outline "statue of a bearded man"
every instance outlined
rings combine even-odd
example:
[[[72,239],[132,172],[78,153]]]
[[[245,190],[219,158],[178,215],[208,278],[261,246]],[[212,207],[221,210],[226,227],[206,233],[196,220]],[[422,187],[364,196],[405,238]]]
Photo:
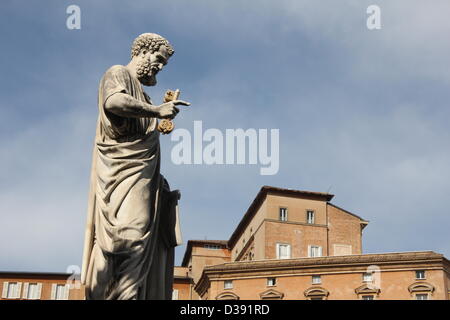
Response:
[[[174,248],[180,241],[177,214],[179,191],[171,191],[167,182],[160,173],[160,152],[159,133],[156,129],[158,124],[158,119],[173,119],[179,111],[177,105],[190,105],[182,100],[169,101],[158,106],[152,104],[150,97],[144,91],[142,85],[153,86],[157,83],[156,76],[175,51],[167,40],[157,34],[146,33],[137,37],[132,45],[131,60],[126,66],[116,65],[107,70],[100,82],[98,94],[98,106],[99,114],[93,153],[90,190],[82,272],[82,282],[86,287],[86,299],[119,299],[124,300],[171,299],[173,279]]]

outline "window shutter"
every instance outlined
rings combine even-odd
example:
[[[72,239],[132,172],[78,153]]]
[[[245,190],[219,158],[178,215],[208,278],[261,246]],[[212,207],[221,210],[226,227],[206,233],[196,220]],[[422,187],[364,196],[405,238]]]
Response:
[[[23,283],[19,282],[17,284],[15,298],[20,298],[21,296],[21,292],[22,284]]]
[[[42,287],[42,283],[38,283],[37,286],[37,292],[36,299],[40,299],[41,297]]]
[[[28,294],[29,284],[27,281],[25,284],[24,282],[24,287],[22,297],[23,299],[27,299],[28,298]]]
[[[9,282],[3,282],[2,298],[7,298],[7,295]]]
[[[291,247],[292,246],[288,245],[286,247],[286,258],[289,259],[291,258]]]
[[[320,245],[318,248],[318,256],[321,257],[322,257],[322,248]]]
[[[177,289],[173,289],[172,300],[178,300],[178,291]]]
[[[71,285],[66,284],[64,288],[64,300],[69,300],[70,286]]]
[[[56,299],[56,292],[57,284],[52,284],[51,291],[51,298],[49,299],[54,300]]]

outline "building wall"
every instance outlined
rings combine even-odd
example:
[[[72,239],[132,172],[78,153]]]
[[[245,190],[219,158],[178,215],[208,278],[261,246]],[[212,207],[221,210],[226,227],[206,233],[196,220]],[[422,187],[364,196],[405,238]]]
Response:
[[[358,254],[362,254],[362,234],[361,219],[349,214],[342,210],[331,205],[327,205],[328,214],[329,240],[329,247],[330,255]],[[345,246],[349,246],[350,252],[345,252]]]
[[[201,246],[194,245],[192,248],[192,254],[190,264],[190,274],[194,281],[195,284],[200,277],[205,266],[214,265],[230,262],[230,251],[224,248],[222,249],[208,249]]]
[[[242,300],[261,299],[261,294],[269,290],[273,290],[282,294],[284,300],[306,300],[305,291],[311,288],[325,288],[329,293],[326,299],[335,300],[354,300],[362,298],[362,294],[357,294],[354,290],[364,285],[361,271],[354,272],[334,273],[321,273],[321,284],[312,284],[312,276],[314,273],[291,275],[277,275],[276,272],[267,276],[258,276],[245,278],[233,278],[233,289],[229,290],[224,289],[224,284],[225,278],[212,280],[209,293],[202,298],[216,299],[218,295],[228,292],[235,294]],[[414,300],[416,296],[408,291],[408,286],[419,281],[415,279],[415,274],[414,269],[402,271],[381,271],[380,291],[379,295],[374,295],[375,299],[386,300],[400,299],[403,300]],[[427,275],[426,280],[419,280],[432,284],[435,288],[434,293],[430,295],[430,299],[439,300],[444,299],[448,299],[445,289],[445,282],[442,280],[443,270],[426,270]],[[271,277],[276,276],[276,286],[267,286],[267,277]]]
[[[276,259],[276,247],[277,243],[291,244],[291,258],[308,257],[308,246],[313,245],[322,246],[322,255],[327,255],[327,229],[325,226],[317,225],[305,225],[288,222],[272,221],[265,221],[265,243],[261,243],[260,245],[265,247],[265,259]]]
[[[282,207],[288,208],[288,221],[292,222],[307,223],[306,212],[308,210],[313,210],[315,213],[315,224],[326,225],[326,206],[327,202],[323,200],[316,200],[291,196],[274,195],[268,194],[266,198],[267,206],[267,219],[279,220],[279,209]]]
[[[447,299],[449,299],[450,301],[450,268],[444,268],[443,272],[444,284],[445,284],[444,291],[445,292],[447,293]]]
[[[268,194],[251,221],[241,234],[236,243],[232,248],[232,261],[240,261],[247,260],[250,255],[253,260],[276,259],[276,243],[286,243],[291,244],[291,257],[308,257],[308,245],[317,245],[322,247],[322,255],[337,254],[361,254],[361,220],[333,206],[329,206],[325,200],[319,200],[312,198],[301,198],[297,196]],[[286,222],[279,221],[279,208],[288,208],[288,218]],[[315,214],[314,224],[307,224],[307,210],[313,210]],[[327,224],[330,224],[330,236],[327,231]],[[252,244],[248,243],[253,240]]]
[[[191,257],[188,265],[189,275],[192,279],[192,285],[195,286],[202,274],[204,267],[207,266],[220,264],[230,262],[230,250],[225,248],[219,249],[208,249],[203,247],[203,245],[193,245],[192,250]],[[199,299],[198,295],[195,291],[190,289],[192,293],[192,299],[195,300]]]
[[[192,286],[190,280],[182,279],[174,279],[173,288],[173,290],[177,290],[178,295],[178,299],[176,300],[191,300],[192,298]]]
[[[174,276],[177,277],[187,277],[189,274],[189,268],[187,267],[175,266],[174,269]]]
[[[25,283],[42,283],[41,295],[40,300],[50,300],[51,298],[52,284],[66,284],[67,278],[36,274],[20,274],[16,275],[12,274],[10,275],[6,275],[0,276],[0,293],[2,293],[5,282],[18,282],[22,283],[19,299],[23,299],[24,289]],[[79,283],[79,288],[75,287],[69,290],[69,300],[85,300],[84,290],[84,286]],[[67,275],[68,278],[70,275]]]
[[[247,243],[253,236],[255,240],[255,244],[260,243],[264,243],[264,234],[261,229],[263,221],[267,217],[266,208],[266,200],[261,205],[257,210],[254,216],[251,221],[246,227],[234,245],[230,248],[231,252],[231,261],[237,261],[238,256],[241,255],[241,251],[246,247]],[[254,258],[256,260],[264,259],[264,247],[256,246],[255,245]]]

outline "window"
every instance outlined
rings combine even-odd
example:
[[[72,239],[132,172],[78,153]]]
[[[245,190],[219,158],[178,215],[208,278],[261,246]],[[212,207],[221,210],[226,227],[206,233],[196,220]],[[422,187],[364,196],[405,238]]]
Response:
[[[416,279],[425,279],[425,271],[423,270],[419,270],[415,272],[416,274]]]
[[[68,285],[62,284],[52,284],[51,299],[54,300],[68,300],[69,296],[69,289]]]
[[[21,290],[22,283],[18,282],[4,282],[3,285],[3,291],[2,298],[12,299],[16,299],[20,298]]]
[[[324,300],[324,298],[320,296],[316,296],[318,297],[311,297],[310,300]]]
[[[322,255],[322,247],[320,246],[311,245],[310,247],[309,245],[309,249],[308,251],[309,257],[321,257]]]
[[[282,221],[287,221],[287,208],[280,208],[279,211],[279,220]]]
[[[315,222],[315,218],[314,211],[312,210],[307,210],[307,223],[310,224],[314,224]]]
[[[275,286],[276,284],[276,278],[268,278],[267,281],[267,286]]]
[[[291,249],[289,244],[277,244],[276,251],[277,249],[277,259],[290,259],[291,255]]]
[[[362,300],[374,300],[374,296],[372,295],[363,295],[362,298]]]
[[[224,289],[231,289],[233,288],[233,284],[232,280],[225,280],[224,283]]]
[[[416,300],[428,300],[428,294],[416,294]]]
[[[364,273],[363,276],[363,282],[371,282],[373,281],[373,277],[372,273]]]
[[[25,283],[23,295],[23,298],[28,299],[39,299],[41,298],[41,294],[42,284],[40,283]]]
[[[173,289],[172,296],[172,300],[178,300],[178,291],[177,289]]]
[[[321,284],[321,276],[319,275],[313,275],[312,278],[312,284]]]

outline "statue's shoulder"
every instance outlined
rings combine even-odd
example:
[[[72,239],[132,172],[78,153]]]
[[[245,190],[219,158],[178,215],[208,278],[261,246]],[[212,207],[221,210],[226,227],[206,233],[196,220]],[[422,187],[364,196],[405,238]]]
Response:
[[[125,66],[121,65],[114,65],[107,69],[104,75],[104,77],[112,76],[116,75],[129,76],[129,74],[128,70]]]

